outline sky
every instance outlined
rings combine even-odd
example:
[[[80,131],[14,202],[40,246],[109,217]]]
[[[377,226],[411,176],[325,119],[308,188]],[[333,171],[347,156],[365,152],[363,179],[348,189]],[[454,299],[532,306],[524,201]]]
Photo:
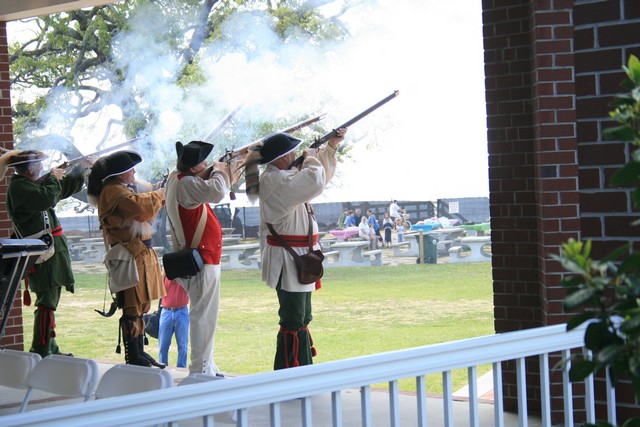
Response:
[[[233,18],[224,29],[228,37],[226,43],[207,47],[203,62],[208,78],[207,85],[197,92],[186,94],[165,80],[179,65],[156,44],[151,29],[163,29],[152,14],[142,14],[134,28],[145,28],[144,32],[128,35],[118,40],[118,58],[130,71],[130,84],[145,85],[153,95],[148,101],[162,119],[162,124],[153,137],[157,144],[151,152],[142,154],[148,164],[153,153],[173,151],[176,140],[202,139],[223,116],[244,101],[238,116],[246,115],[254,119],[272,120],[292,114],[306,115],[325,113],[324,125],[329,129],[338,126],[396,90],[401,94],[351,127],[346,141],[353,147],[325,192],[316,201],[412,200],[433,201],[439,198],[488,197],[488,171],[481,18],[481,2],[474,0],[362,0],[340,17],[350,34],[349,40],[321,48],[300,42],[284,45],[270,32],[267,20],[258,13],[243,14]],[[83,152],[92,152],[103,133],[106,120],[119,114],[113,108],[93,117],[76,133],[77,140],[84,141]],[[179,124],[194,124],[196,135],[176,135]],[[11,22],[8,27],[9,40],[20,37],[21,27]],[[323,8],[328,15],[339,10],[343,3],[338,0]],[[51,112],[51,127],[55,128],[57,117]]]

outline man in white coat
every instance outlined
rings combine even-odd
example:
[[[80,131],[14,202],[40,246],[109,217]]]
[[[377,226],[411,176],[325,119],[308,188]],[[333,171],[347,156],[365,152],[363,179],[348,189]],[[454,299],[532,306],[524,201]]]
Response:
[[[338,129],[335,136],[319,149],[306,149],[303,153],[304,160],[299,170],[291,167],[295,159],[295,150],[302,141],[286,133],[273,134],[252,148],[247,158],[247,194],[251,197],[259,196],[261,214],[260,233],[267,238],[262,257],[262,279],[272,288],[276,289],[279,301],[279,319],[280,329],[278,333],[274,369],[280,369],[311,364],[315,351],[308,326],[312,319],[311,293],[320,287],[320,283],[302,284],[298,282],[295,264],[292,256],[270,232],[267,223],[297,252],[301,254],[308,252],[309,221],[312,220],[312,228],[314,249],[319,249],[318,238],[318,227],[314,217],[308,215],[309,202],[321,194],[334,174],[336,166],[336,150],[344,138],[347,129]],[[267,165],[258,182],[256,176],[251,176],[251,163]]]
[[[220,261],[222,249],[222,234],[221,227],[209,204],[220,202],[230,190],[231,186],[237,179],[241,170],[234,164],[214,162],[213,167],[208,167],[206,160],[214,145],[205,142],[193,141],[185,145],[180,142],[176,142],[177,166],[167,179],[166,190],[166,207],[170,225],[174,251],[190,247],[197,248],[204,262],[204,268],[194,276],[187,278],[177,278],[176,281],[188,291],[190,303],[190,327],[189,342],[191,346],[189,372],[222,376],[214,360],[214,335],[218,318],[220,289]]]

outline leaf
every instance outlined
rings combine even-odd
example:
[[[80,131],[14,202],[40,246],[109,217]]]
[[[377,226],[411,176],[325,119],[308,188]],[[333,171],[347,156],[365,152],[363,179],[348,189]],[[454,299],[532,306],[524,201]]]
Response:
[[[563,301],[563,306],[566,311],[570,311],[576,308],[586,304],[595,294],[595,289],[591,288],[587,288],[585,289],[581,289],[567,296]]]
[[[607,327],[605,323],[601,321],[589,324],[585,332],[585,346],[590,349],[595,351],[599,349],[602,341],[601,338],[604,334],[608,334],[609,332]]]
[[[571,277],[566,277],[562,279],[561,285],[564,287],[571,288],[576,287],[584,283],[585,281],[584,277],[582,276],[569,276]]]
[[[569,373],[570,381],[575,382],[582,381],[596,370],[597,366],[595,362],[588,360],[585,360],[574,363],[571,367]]]
[[[640,330],[640,315],[636,315],[626,320],[620,325],[620,331],[626,335],[637,334]]]
[[[629,162],[619,169],[612,174],[610,181],[611,186],[624,186],[633,184],[637,182],[640,175],[640,163],[636,162]]]
[[[621,125],[623,126],[618,126],[610,128],[605,129],[603,132],[603,138],[608,140],[631,141],[635,138],[636,135],[634,130],[630,127],[626,125]]]
[[[621,258],[629,253],[629,249],[630,245],[629,244],[625,244],[615,249],[609,253],[603,258],[602,257],[602,261],[609,261],[621,259]]]
[[[640,83],[640,60],[634,55],[630,55],[627,65],[629,72],[629,78],[633,80],[636,84]]]
[[[591,319],[595,317],[595,313],[592,311],[586,311],[573,316],[567,323],[567,330],[569,331],[575,328],[580,325],[586,321]]]
[[[636,417],[628,419],[623,423],[622,427],[640,427],[640,418]],[[638,395],[638,393],[635,394]]]
[[[628,362],[629,370],[633,376],[637,379],[636,380],[640,381],[640,355],[635,355],[631,357],[630,357]]]
[[[624,345],[614,344],[616,345],[609,345],[603,348],[597,353],[596,358],[597,362],[605,365],[609,365],[613,363],[617,357],[624,353]]]

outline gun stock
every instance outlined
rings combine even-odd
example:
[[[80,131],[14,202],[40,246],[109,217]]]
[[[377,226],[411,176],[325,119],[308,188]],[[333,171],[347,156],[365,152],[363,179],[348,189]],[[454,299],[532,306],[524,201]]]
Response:
[[[318,148],[324,144],[330,139],[336,136],[337,129],[344,128],[348,128],[352,125],[371,113],[399,95],[399,91],[395,90],[394,92],[380,101],[368,108],[351,119],[332,130],[319,138],[312,143],[308,148]],[[302,163],[304,159],[304,156],[300,156],[291,164],[290,168],[295,167],[299,167]]]

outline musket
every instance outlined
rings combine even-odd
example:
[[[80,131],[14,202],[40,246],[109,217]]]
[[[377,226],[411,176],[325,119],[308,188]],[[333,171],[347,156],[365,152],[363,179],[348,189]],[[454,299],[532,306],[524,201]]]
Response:
[[[386,97],[354,117],[316,140],[308,148],[318,148],[329,140],[337,135],[337,129],[347,128],[371,113],[399,95],[399,91],[395,90],[392,94]],[[289,168],[298,167],[303,163],[304,158],[301,154],[291,165]]]
[[[248,148],[254,144],[261,142],[267,137],[265,136],[239,148],[230,150],[226,150],[225,154],[218,159],[219,162],[228,162],[234,160],[240,160],[244,158],[248,152]],[[301,121],[284,129],[277,131],[277,133],[292,133],[306,127],[323,119],[327,114],[321,114]]]
[[[117,149],[128,146],[132,144],[136,141],[147,137],[143,135],[113,146],[85,155],[68,160],[57,166],[56,168],[61,169],[66,169],[88,157],[95,156],[99,156]],[[39,178],[39,179],[35,181],[40,183],[44,181],[50,175],[50,171]]]
[[[132,144],[136,141],[147,137],[144,135],[109,147],[89,154],[70,159],[64,162],[56,168],[62,169],[66,169],[88,157],[94,156],[98,157],[103,154],[116,150],[120,148],[128,146]]]
[[[263,141],[266,137],[266,136],[236,149],[226,150],[225,154],[218,159],[218,162],[229,163],[232,161],[241,161],[248,153],[249,149],[252,145]],[[325,114],[321,114],[301,121],[284,129],[279,130],[278,133],[291,133],[297,131],[321,120],[327,115]],[[200,173],[199,176],[205,179],[210,175],[214,165],[212,165]],[[235,200],[235,192],[231,191],[229,195],[231,200]]]

